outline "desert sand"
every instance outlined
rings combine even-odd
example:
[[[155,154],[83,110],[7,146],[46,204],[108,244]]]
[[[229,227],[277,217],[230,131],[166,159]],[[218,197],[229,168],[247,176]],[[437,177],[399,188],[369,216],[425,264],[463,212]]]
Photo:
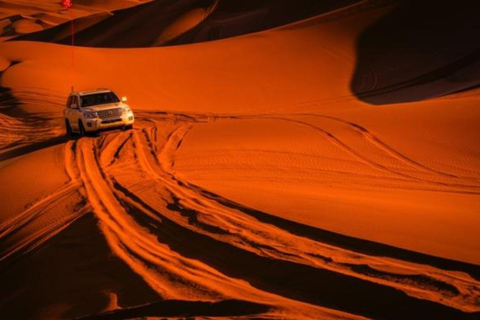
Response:
[[[0,317],[8,319],[128,319],[133,318],[270,319],[480,319],[480,88],[478,44],[474,36],[480,25],[469,7],[437,5],[430,16],[431,6],[404,1],[301,1],[295,6],[287,1],[184,1],[76,1],[70,12],[54,1],[9,1],[0,2],[0,149]],[[76,90],[108,88],[127,98],[137,117],[133,131],[111,130],[98,135],[69,139],[65,134],[62,112],[72,84]],[[70,19],[75,19],[77,46],[70,47]]]

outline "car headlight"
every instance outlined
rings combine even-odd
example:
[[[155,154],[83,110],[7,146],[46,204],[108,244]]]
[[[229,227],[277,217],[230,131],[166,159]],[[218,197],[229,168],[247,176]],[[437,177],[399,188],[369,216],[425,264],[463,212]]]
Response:
[[[89,119],[94,118],[98,118],[98,116],[96,112],[88,110],[89,111],[84,111],[83,114],[84,117]]]
[[[128,106],[124,106],[123,109],[123,114],[131,113],[132,111],[131,110]]]

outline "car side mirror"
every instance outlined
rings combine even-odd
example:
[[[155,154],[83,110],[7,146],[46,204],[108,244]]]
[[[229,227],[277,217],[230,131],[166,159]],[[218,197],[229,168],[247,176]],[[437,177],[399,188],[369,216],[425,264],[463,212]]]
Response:
[[[78,109],[78,105],[76,104],[71,104],[70,108],[73,109]]]
[[[121,100],[123,103],[127,102],[127,96],[126,98],[125,96],[121,98]]]

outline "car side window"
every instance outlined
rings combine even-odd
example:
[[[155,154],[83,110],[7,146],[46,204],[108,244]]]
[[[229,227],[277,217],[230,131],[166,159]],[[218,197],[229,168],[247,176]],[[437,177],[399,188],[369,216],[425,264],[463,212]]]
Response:
[[[72,104],[76,104],[78,109],[79,106],[78,101],[78,97],[76,96],[72,96],[72,98],[70,106],[70,108]]]
[[[70,108],[72,101],[72,96],[69,96],[67,100],[66,107],[69,108]]]

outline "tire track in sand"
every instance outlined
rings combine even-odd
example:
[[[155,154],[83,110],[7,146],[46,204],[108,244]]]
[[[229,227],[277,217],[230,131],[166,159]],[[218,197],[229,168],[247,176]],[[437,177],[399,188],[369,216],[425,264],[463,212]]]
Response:
[[[147,160],[155,155],[154,150],[149,150],[147,140],[149,139],[143,138],[146,142],[142,143],[142,136],[145,136],[147,131],[143,131],[143,133],[141,134],[136,133],[132,142],[132,150],[137,153],[137,158],[139,162],[141,162],[142,169],[148,173],[146,176],[156,176],[155,179],[167,185],[169,189],[173,189],[173,194],[181,195],[177,198],[181,199],[184,208],[181,208],[185,211],[189,208],[194,211],[200,212],[199,215],[205,220],[204,216],[209,216],[207,210],[213,212],[217,215],[220,215],[221,210],[231,215],[239,215],[235,212],[232,212],[231,208],[222,208],[219,210],[210,204],[205,208],[195,208],[195,203],[201,203],[205,206],[205,200],[195,195],[192,201],[189,200],[193,198],[183,190],[188,186],[180,181],[168,181],[169,173],[164,172],[160,165],[158,172],[156,172],[152,167],[159,161],[153,159]],[[178,223],[183,227],[192,229],[192,226],[189,225],[188,221],[184,221],[178,220],[178,215],[176,218],[171,212],[167,213],[168,209],[164,211],[162,211],[161,218],[165,219],[165,215],[169,215],[167,218]],[[164,145],[170,145],[174,150],[178,145],[181,138],[172,134],[170,137],[170,142],[168,142]],[[130,194],[130,197],[134,197],[128,188],[122,188],[117,185],[117,188],[122,190],[126,194]],[[205,230],[193,229],[197,233],[205,233]],[[162,158],[169,159],[167,155],[161,155],[157,158]],[[185,134],[185,130],[179,130],[180,136]],[[268,229],[268,226],[260,225],[262,230]],[[143,152],[143,156],[139,156],[139,152]],[[216,236],[210,234],[209,236],[213,238]],[[138,204],[138,199],[133,202]],[[155,210],[159,216],[159,210]],[[179,191],[179,187],[184,189]],[[467,295],[460,299],[462,299],[466,298]],[[272,238],[267,240],[271,242]],[[255,249],[250,248],[253,252]],[[168,168],[168,160],[166,165]],[[443,302],[446,303],[453,303],[451,302]],[[245,250],[245,247],[241,248]],[[435,284],[435,281],[431,282]],[[217,218],[216,222],[218,222]]]

